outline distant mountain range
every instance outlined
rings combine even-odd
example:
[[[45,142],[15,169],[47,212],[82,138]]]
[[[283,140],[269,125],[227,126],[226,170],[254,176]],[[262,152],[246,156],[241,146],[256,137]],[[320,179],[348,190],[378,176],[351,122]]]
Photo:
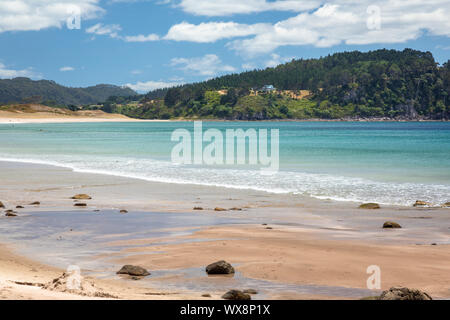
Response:
[[[39,103],[51,106],[58,106],[83,105],[101,103],[105,101],[111,96],[119,96],[124,97],[138,94],[130,88],[104,84],[83,88],[73,88],[60,85],[53,81],[45,80],[34,81],[28,78],[20,77],[12,79],[0,79],[0,103],[6,104],[9,103]]]

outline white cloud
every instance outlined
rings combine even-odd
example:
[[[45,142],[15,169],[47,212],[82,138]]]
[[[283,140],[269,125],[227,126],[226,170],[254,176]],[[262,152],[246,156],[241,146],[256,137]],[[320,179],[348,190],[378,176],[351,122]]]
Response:
[[[60,28],[66,24],[67,19],[75,13],[81,17],[81,20],[86,20],[96,18],[105,11],[97,5],[100,0],[43,0],[39,1],[35,0],[0,0],[0,32],[11,31],[35,31],[52,27],[56,27]]]
[[[23,77],[34,78],[34,79],[43,77],[40,74],[36,73],[30,68],[20,70],[16,70],[8,68],[2,63],[0,63],[0,78],[5,79],[9,79],[19,77]]]
[[[64,66],[66,67],[62,67],[58,70],[62,72],[73,71],[75,70],[75,68],[68,66]]]
[[[450,20],[447,15],[450,10],[450,0],[434,0],[425,2],[417,0],[389,0],[377,1],[333,0],[311,12],[303,12],[294,17],[279,22],[271,26],[269,30],[260,33],[251,38],[236,40],[228,44],[230,48],[250,56],[257,54],[269,53],[281,46],[294,45],[312,45],[318,47],[328,47],[341,44],[356,45],[383,43],[400,43],[415,39],[425,32],[434,35],[450,37]],[[380,12],[380,28],[370,28],[370,19],[376,17],[373,12],[367,12],[370,5],[377,5]]]
[[[112,37],[110,38],[115,38],[119,37],[118,32],[122,30],[121,26],[116,24],[110,25],[104,25],[100,23],[98,23],[86,29],[86,33],[98,35],[106,35]]]
[[[203,57],[191,58],[175,58],[171,60],[171,65],[181,67],[179,68],[183,70],[194,75],[209,76],[214,76],[221,72],[232,72],[236,70],[234,67],[227,65],[223,64],[219,57],[214,54],[207,54]]]
[[[242,64],[242,69],[247,71],[256,69],[257,68],[255,64],[251,63],[246,63]]]
[[[290,57],[281,57],[280,55],[273,53],[275,54],[271,54],[271,58],[267,61],[265,63],[265,67],[270,67],[272,68],[277,66],[281,64],[292,60],[294,58]]]
[[[125,36],[123,39],[127,42],[144,42],[157,41],[160,39],[158,35],[154,34],[150,34],[146,36],[145,35],[129,36]]]
[[[215,22],[201,23],[197,25],[191,24],[186,22],[182,22],[171,27],[164,39],[168,40],[196,42],[201,43],[208,43],[217,41],[217,40],[230,38],[254,35],[270,30],[271,26],[270,24],[259,24],[249,25],[232,22]]]
[[[298,12],[315,8],[323,1],[315,0],[280,0],[276,1],[256,0],[181,0],[180,6],[184,12],[196,15],[213,16],[227,16],[235,14],[246,14],[257,13],[267,11],[294,11]]]
[[[185,83],[177,81],[173,82],[155,81],[149,81],[145,82],[138,82],[134,84],[126,84],[125,86],[130,88],[140,93],[147,92],[157,89],[166,88],[168,88],[184,84]]]

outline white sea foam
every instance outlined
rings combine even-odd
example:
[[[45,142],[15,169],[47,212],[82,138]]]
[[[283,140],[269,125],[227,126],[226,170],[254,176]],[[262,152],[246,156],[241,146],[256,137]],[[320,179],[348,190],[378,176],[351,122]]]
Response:
[[[291,171],[281,171],[274,175],[268,176],[261,175],[259,170],[184,166],[171,164],[171,162],[140,158],[83,156],[65,156],[61,155],[48,157],[42,156],[38,158],[32,155],[21,158],[2,155],[0,161],[8,161],[58,166],[68,168],[77,172],[102,174],[139,179],[156,182],[183,184],[189,184],[251,190],[282,194],[287,193],[305,195],[321,199],[328,199],[340,201],[371,202],[377,202],[383,204],[409,206],[418,199],[428,201],[437,205],[449,201],[450,193],[450,186],[438,184],[381,182],[361,178],[349,177],[327,174],[319,174]]]

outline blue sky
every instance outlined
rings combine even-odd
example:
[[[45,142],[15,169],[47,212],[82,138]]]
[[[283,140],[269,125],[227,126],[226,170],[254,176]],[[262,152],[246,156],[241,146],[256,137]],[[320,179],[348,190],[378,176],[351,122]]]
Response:
[[[359,1],[345,0],[322,1],[318,0],[171,0],[0,0],[0,78],[26,76],[35,79],[49,79],[68,86],[86,86],[104,83],[129,86],[142,92],[161,87],[208,79],[219,75],[275,65],[297,58],[320,57],[334,52],[356,50],[365,51],[382,48],[402,49],[407,47],[432,52],[439,63],[446,62],[450,57],[450,0],[430,0],[424,4],[416,0]],[[79,17],[81,24],[79,30],[76,23]]]

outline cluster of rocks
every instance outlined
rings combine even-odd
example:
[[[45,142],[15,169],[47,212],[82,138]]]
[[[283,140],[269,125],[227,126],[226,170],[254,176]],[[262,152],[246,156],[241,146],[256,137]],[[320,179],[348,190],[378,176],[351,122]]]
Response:
[[[1,200],[0,202],[0,209],[6,209],[5,211],[5,216],[8,217],[14,217],[18,216],[18,212],[12,209],[8,209],[7,210],[5,205]],[[41,205],[39,204],[41,203],[36,201],[29,204],[31,207],[31,205],[35,206],[36,205]],[[17,209],[24,209],[24,207],[20,205],[18,205],[14,208]]]
[[[416,289],[412,289],[404,287],[393,287],[388,290],[384,291],[383,292],[377,299],[378,300],[432,300],[432,297],[426,293],[422,291]]]
[[[74,206],[77,207],[87,207],[87,203],[81,202],[77,202],[80,200],[91,200],[92,198],[92,197],[86,194],[77,194],[70,198],[74,200],[75,200]]]
[[[204,269],[208,275],[234,275],[235,271],[234,267],[229,263],[223,260],[221,260],[210,264]],[[144,268],[139,266],[129,265],[124,265],[120,270],[116,272],[117,274],[130,276],[130,278],[134,280],[138,280],[150,275],[152,274]],[[258,291],[254,289],[247,289],[242,291],[238,290],[230,290],[223,295],[222,298],[228,300],[251,300],[251,295],[258,294]],[[211,297],[211,294],[203,294],[202,297]]]

